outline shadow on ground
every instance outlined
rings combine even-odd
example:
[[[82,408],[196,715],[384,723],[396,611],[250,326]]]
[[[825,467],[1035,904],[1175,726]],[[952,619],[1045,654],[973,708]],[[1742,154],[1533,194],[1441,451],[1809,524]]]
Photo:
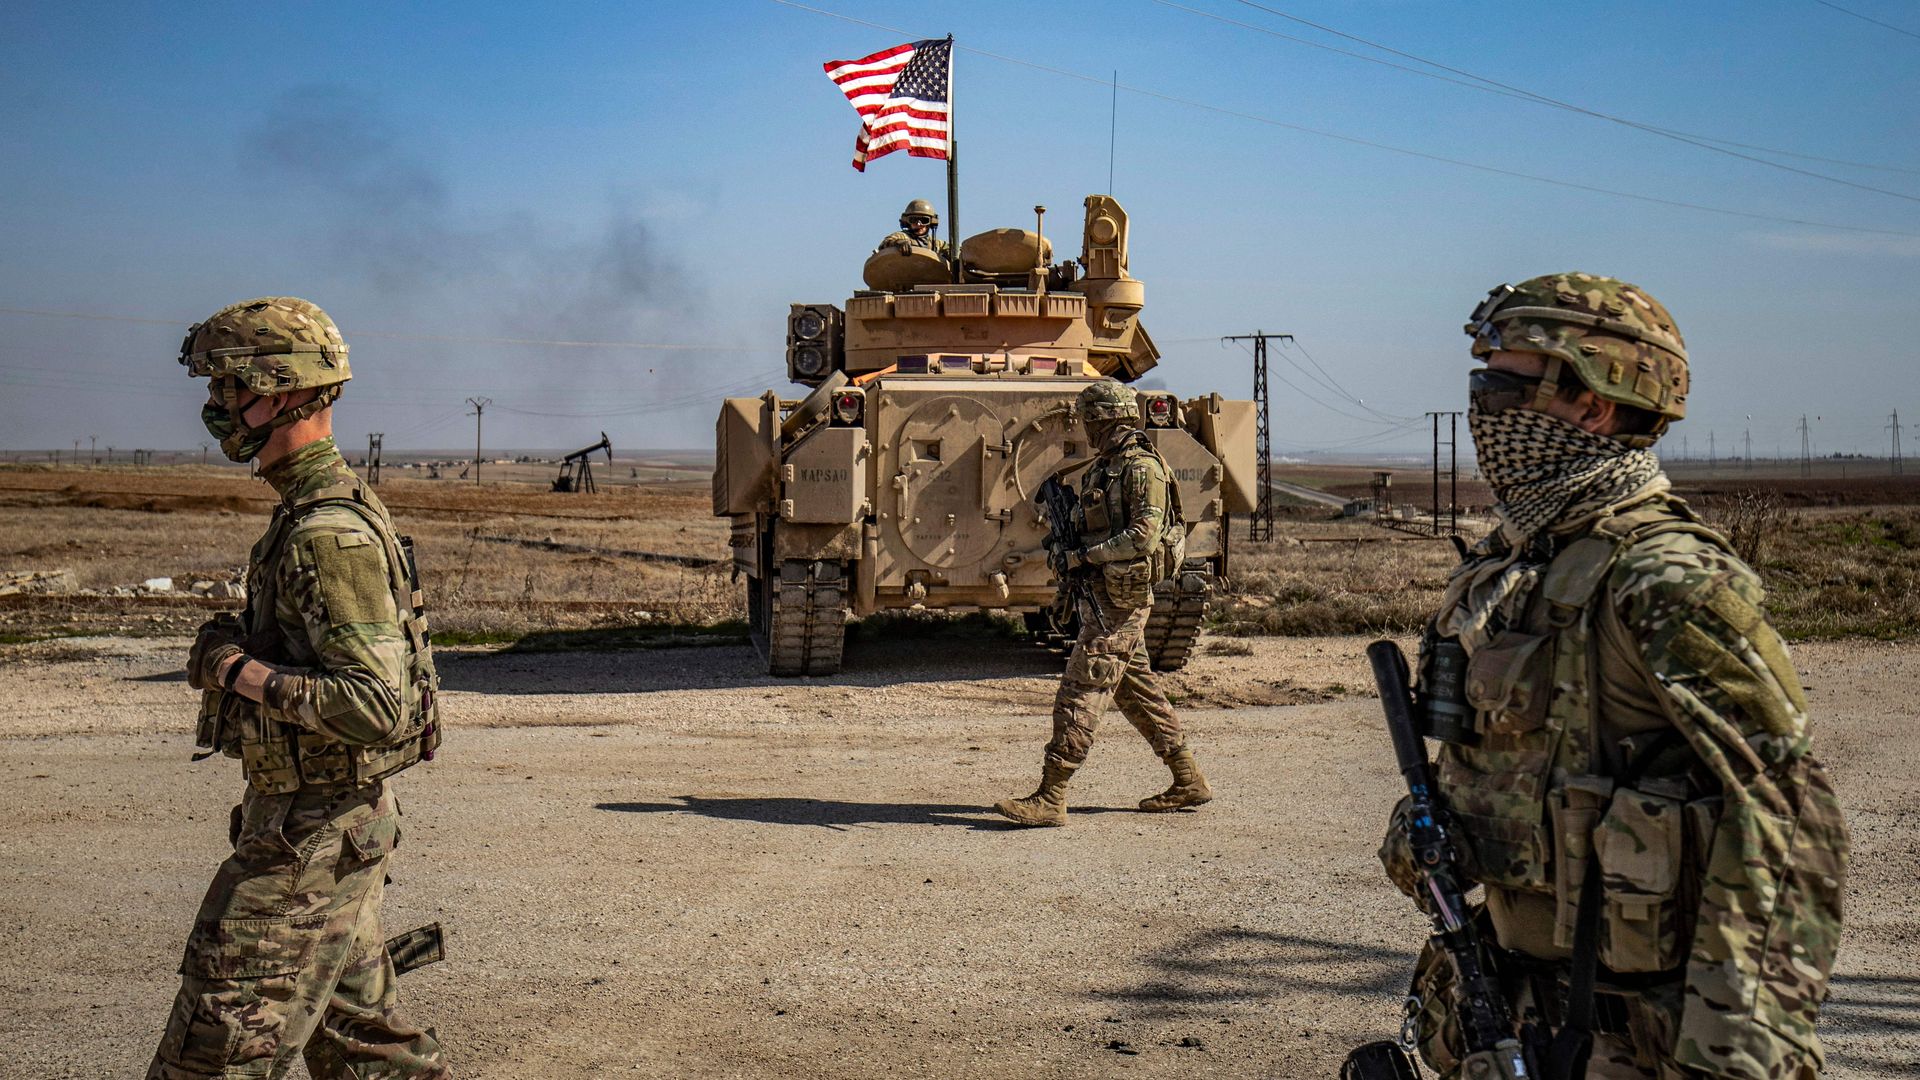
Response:
[[[971,633],[963,625],[944,634],[937,629],[920,633],[854,634],[847,643],[844,669],[837,675],[808,678],[783,678],[766,675],[762,659],[751,646],[727,645],[695,648],[639,649],[595,653],[605,661],[587,666],[574,661],[558,665],[549,654],[508,650],[480,652],[445,650],[435,656],[443,689],[493,694],[642,693],[660,691],[792,685],[879,686],[1002,678],[1057,677],[1064,664],[1062,656],[1028,640]]]
[[[1920,1075],[1920,976],[1839,975],[1832,980],[1832,995],[1821,1011],[1819,1031],[1827,1046],[1829,1065],[1843,1065],[1870,1075],[1901,1076]]]
[[[598,803],[595,809],[629,813],[692,813],[716,819],[779,825],[807,825],[839,830],[884,825],[945,825],[992,831],[1021,828],[995,814],[989,805],[888,803],[861,803],[789,797],[752,798],[748,797],[712,798],[685,794],[663,803]],[[1133,813],[1133,808],[1075,807],[1072,814],[1094,814],[1125,811]]]
[[[1397,1013],[1395,1003],[1406,991],[1416,958],[1414,951],[1234,927],[1192,933],[1144,959],[1156,972],[1138,985],[1092,994],[1098,1000],[1129,1005],[1142,1018],[1170,1017],[1200,1006],[1257,1000],[1282,1000],[1300,995],[1354,997],[1356,1010],[1370,1010],[1391,1021]],[[1829,1063],[1872,1076],[1920,1076],[1920,976],[1841,975],[1833,979],[1833,994],[1821,1012],[1820,1033],[1827,1046]]]
[[[1191,933],[1143,959],[1156,973],[1139,984],[1117,990],[1093,992],[1095,999],[1131,1005],[1143,1017],[1171,1016],[1198,1006],[1258,1000],[1280,1000],[1300,995],[1359,996],[1395,1000],[1405,993],[1417,957],[1414,951],[1236,927]]]

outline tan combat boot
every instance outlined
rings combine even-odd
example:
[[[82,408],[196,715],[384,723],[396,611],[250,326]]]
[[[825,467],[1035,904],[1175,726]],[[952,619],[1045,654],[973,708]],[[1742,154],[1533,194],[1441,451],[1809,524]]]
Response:
[[[1195,762],[1191,751],[1183,747],[1165,759],[1172,773],[1173,783],[1164,793],[1141,800],[1138,807],[1144,812],[1167,812],[1201,805],[1212,800],[1211,789]]]
[[[1045,760],[1042,780],[1036,791],[1026,798],[1001,800],[995,804],[994,811],[1023,826],[1064,826],[1067,817],[1066,786],[1076,766],[1049,754]]]

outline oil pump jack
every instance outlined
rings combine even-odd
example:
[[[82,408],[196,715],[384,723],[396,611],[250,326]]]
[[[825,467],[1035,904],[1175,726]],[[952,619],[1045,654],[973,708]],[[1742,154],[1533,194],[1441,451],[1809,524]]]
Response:
[[[565,455],[561,472],[551,486],[554,492],[575,492],[596,493],[591,464],[591,455],[602,450],[606,450],[608,467],[612,464],[611,444],[607,435],[603,430],[600,442]]]

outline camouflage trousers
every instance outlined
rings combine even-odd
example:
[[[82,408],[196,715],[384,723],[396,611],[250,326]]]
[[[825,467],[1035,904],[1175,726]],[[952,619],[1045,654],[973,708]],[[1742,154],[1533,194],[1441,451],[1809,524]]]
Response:
[[[1149,661],[1143,634],[1151,607],[1126,608],[1113,605],[1102,584],[1096,581],[1091,589],[1107,628],[1104,632],[1095,621],[1092,608],[1084,599],[1080,606],[1080,630],[1057,693],[1053,711],[1053,735],[1046,752],[1075,767],[1086,759],[1098,723],[1110,699],[1163,759],[1185,748],[1180,725],[1171,703],[1159,687]]]
[[[1706,1080],[1711,1074],[1680,1064],[1675,1058],[1685,990],[1680,978],[1627,991],[1600,985],[1595,993],[1593,1044],[1585,1076],[1590,1080]],[[1420,1000],[1419,1037],[1421,1057],[1444,1080],[1457,1080],[1463,1076],[1460,1064],[1465,1051],[1455,1010],[1453,964],[1429,942],[1418,960],[1411,993]],[[1569,969],[1565,961],[1529,976],[1502,970],[1500,979],[1512,1016],[1538,1024],[1546,1017],[1559,1018]],[[1821,1073],[1819,1060],[1787,1045],[1783,1038],[1779,1058],[1784,1070],[1768,1075],[1779,1080],[1813,1080]],[[1482,918],[1483,932],[1491,938],[1491,925]]]
[[[399,838],[399,810],[390,789],[383,784],[362,788],[340,785],[306,787],[292,794],[262,795],[250,788],[235,813],[234,852],[219,869],[204,899],[186,947],[180,988],[147,1080],[200,1080],[218,1077],[280,1078],[301,1055],[315,1080],[441,1080],[448,1076],[435,1035],[398,1017],[395,975],[378,917],[388,859]]]

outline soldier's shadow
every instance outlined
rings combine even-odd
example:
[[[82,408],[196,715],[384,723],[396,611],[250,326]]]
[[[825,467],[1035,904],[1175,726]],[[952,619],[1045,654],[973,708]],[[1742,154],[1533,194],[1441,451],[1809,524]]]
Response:
[[[1142,1017],[1169,1016],[1200,1006],[1251,1000],[1282,1000],[1298,996],[1346,998],[1356,996],[1392,1001],[1405,994],[1417,955],[1410,950],[1289,933],[1252,930],[1236,927],[1192,932],[1143,959],[1156,972],[1136,985],[1092,993],[1097,999],[1131,1005]]]
[[[928,825],[959,826],[987,832],[1021,828],[981,804],[863,803],[791,797],[712,797],[684,795],[673,797],[675,801],[654,803],[620,802],[596,804],[595,809],[628,813],[690,813],[721,820],[746,821],[764,824],[813,826],[837,830],[894,825]],[[1124,808],[1084,807],[1075,805],[1070,812],[1074,815],[1119,812]]]
[[[1842,975],[1832,978],[1832,995],[1821,1009],[1819,1030],[1828,1050],[1829,1064],[1844,1064],[1865,1072],[1884,1072],[1895,1076],[1920,1064],[1920,976]]]

